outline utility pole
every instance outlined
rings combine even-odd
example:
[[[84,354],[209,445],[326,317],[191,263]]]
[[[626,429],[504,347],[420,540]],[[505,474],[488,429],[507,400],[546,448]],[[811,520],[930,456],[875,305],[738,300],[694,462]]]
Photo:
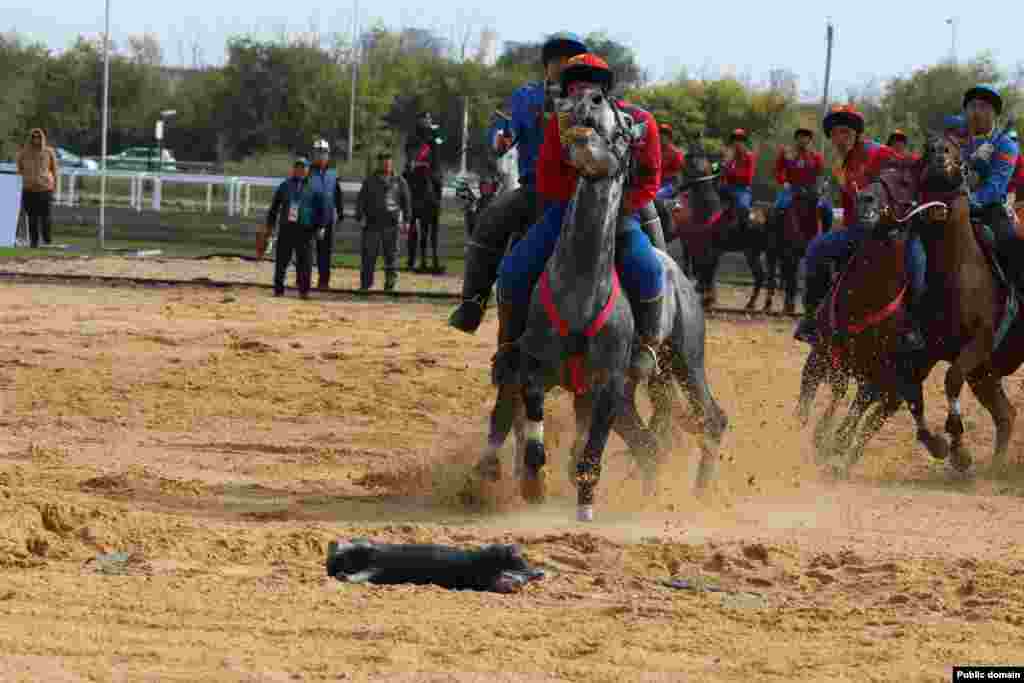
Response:
[[[821,118],[823,121],[828,112],[830,79],[834,38],[834,27],[830,20],[828,20],[826,34],[826,59],[824,83],[824,90],[822,104],[822,113]],[[825,140],[823,135],[820,139],[823,154],[825,150]]]
[[[951,26],[951,61],[953,65],[957,65],[957,29],[959,20],[955,17],[951,17],[946,20],[946,23]]]
[[[357,76],[359,56],[358,41],[358,0],[354,0],[353,11],[353,29],[350,102],[349,115],[348,148],[348,158],[351,163],[354,153],[355,106],[357,83]]]
[[[469,127],[469,96],[463,96],[463,115],[462,122],[460,175],[465,176],[467,172],[467,147]]]
[[[107,164],[108,146],[109,108],[109,77],[110,25],[110,0],[105,1],[104,59],[103,94],[101,144],[101,157],[100,202],[98,236],[98,247],[102,250],[105,246],[105,223]]]

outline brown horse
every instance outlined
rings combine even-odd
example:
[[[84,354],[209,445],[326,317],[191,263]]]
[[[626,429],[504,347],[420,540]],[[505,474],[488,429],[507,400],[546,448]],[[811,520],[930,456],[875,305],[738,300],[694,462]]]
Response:
[[[908,291],[904,263],[904,250],[908,226],[923,227],[936,217],[927,207],[915,207],[920,179],[947,172],[941,161],[917,166],[900,165],[883,169],[879,178],[858,195],[858,223],[871,230],[839,278],[819,312],[819,340],[805,364],[798,411],[801,421],[806,422],[817,387],[826,379],[833,387],[833,401],[814,433],[820,461],[832,461],[837,474],[845,476],[850,465],[859,460],[867,443],[906,400],[918,426],[917,438],[935,458],[943,459],[949,454],[945,440],[929,431],[924,419],[922,383],[925,375],[917,376],[918,360],[896,352],[904,327],[904,302]],[[830,440],[831,422],[850,378],[857,380],[860,388],[843,423]],[[862,421],[865,415],[877,402],[882,406]]]
[[[799,265],[806,252],[808,246],[821,232],[822,227],[818,207],[818,194],[813,187],[795,187],[793,191],[792,203],[783,213],[780,226],[777,230],[778,239],[774,254],[769,256],[769,265],[778,262],[785,294],[784,309],[785,313],[794,313],[796,305],[797,284]],[[765,306],[766,310],[771,308],[772,288]]]
[[[944,382],[949,410],[945,428],[952,441],[948,449],[953,467],[965,472],[973,461],[964,443],[959,396],[965,381],[992,417],[996,430],[993,469],[1003,468],[1016,412],[1003,391],[1001,378],[1015,372],[1024,361],[1024,323],[1018,315],[1017,295],[1002,276],[984,227],[971,225],[965,171],[956,142],[931,135],[923,161],[921,195],[925,203],[907,214],[916,214],[915,229],[919,230],[929,261],[926,335],[929,343],[926,351],[911,358],[897,354],[892,345],[899,327],[903,285],[901,249],[869,240],[823,314],[823,343],[818,355],[835,358],[833,365],[869,382],[863,401],[854,404],[834,443],[848,466],[859,458],[864,446],[904,399],[908,401],[918,426],[918,435],[935,457],[942,457],[947,449],[941,437],[931,435],[923,418],[922,383],[939,360],[951,363]],[[878,202],[884,221],[908,223],[899,202],[892,202],[891,185],[884,176],[859,197],[859,214]],[[853,442],[858,420],[877,399],[882,401],[882,409],[868,420]],[[835,332],[845,333],[837,344]],[[861,324],[850,324],[860,315]]]

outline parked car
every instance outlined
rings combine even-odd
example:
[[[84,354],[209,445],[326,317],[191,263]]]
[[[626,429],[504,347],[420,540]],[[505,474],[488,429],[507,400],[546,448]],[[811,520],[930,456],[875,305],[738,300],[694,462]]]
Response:
[[[171,150],[154,147],[140,146],[128,148],[119,153],[107,156],[107,165],[108,169],[152,172],[177,172],[177,164]]]
[[[62,147],[56,147],[55,151],[58,162],[62,167],[77,168],[81,168],[89,170],[97,170],[100,166],[95,160],[83,158]]]

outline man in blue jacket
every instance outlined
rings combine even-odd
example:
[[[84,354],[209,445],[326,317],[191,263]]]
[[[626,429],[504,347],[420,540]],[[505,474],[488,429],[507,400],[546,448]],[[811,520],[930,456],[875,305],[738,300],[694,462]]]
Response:
[[[340,182],[335,171],[329,168],[329,146],[325,139],[317,139],[313,145],[313,167],[309,174],[309,181],[318,198],[318,204],[316,208],[314,218],[316,229],[315,239],[318,273],[318,290],[327,291],[329,287],[334,241],[334,228],[337,221],[342,217],[343,207]]]
[[[540,217],[542,208],[536,194],[536,163],[547,120],[554,112],[554,99],[560,97],[560,75],[565,64],[571,57],[589,52],[581,38],[571,33],[558,33],[549,37],[542,46],[543,81],[530,82],[514,92],[507,103],[507,117],[496,122],[488,132],[489,145],[500,155],[514,146],[518,146],[519,179],[520,187],[497,198],[478,218],[477,226],[466,246],[462,302],[449,318],[449,326],[471,334],[479,328],[509,238],[516,232],[524,232]]]
[[[1003,101],[997,90],[989,85],[978,85],[965,92],[963,103],[967,126],[967,140],[961,151],[970,170],[971,182],[970,207],[972,219],[980,220],[990,227],[995,236],[997,250],[1007,271],[1007,276],[1020,287],[1024,284],[1021,280],[1020,264],[1024,243],[1017,234],[1015,222],[1006,207],[1008,187],[1014,173],[1019,147],[1008,131],[997,132],[996,119],[1002,113]]]

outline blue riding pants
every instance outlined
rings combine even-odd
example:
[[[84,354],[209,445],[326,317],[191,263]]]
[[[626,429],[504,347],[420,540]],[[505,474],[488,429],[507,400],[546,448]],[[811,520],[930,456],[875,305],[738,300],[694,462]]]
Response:
[[[733,186],[722,186],[722,194],[727,197],[731,198],[736,209],[749,211],[752,205],[752,191],[750,186],[744,186],[737,185]]]
[[[839,260],[844,261],[850,258],[867,235],[867,231],[859,224],[849,226],[844,230],[823,233],[813,240],[808,247],[806,255],[806,266],[808,278],[812,278],[819,272],[824,260]],[[926,253],[919,236],[911,234],[905,246],[905,266],[908,276],[912,299],[923,295],[926,287],[926,272],[927,264]]]
[[[784,210],[789,208],[792,203],[792,189],[781,188],[777,193],[774,208],[777,210]]]
[[[829,231],[832,227],[834,219],[834,210],[831,200],[825,195],[821,195],[818,202],[818,208],[821,214],[822,225],[823,231]]]
[[[552,203],[545,211],[542,217],[502,260],[499,275],[500,296],[503,303],[525,307],[529,304],[533,288],[543,271],[556,246],[568,203]],[[633,302],[655,300],[662,292],[664,280],[664,268],[635,214],[620,219],[623,223],[616,241],[616,265],[622,285]]]

